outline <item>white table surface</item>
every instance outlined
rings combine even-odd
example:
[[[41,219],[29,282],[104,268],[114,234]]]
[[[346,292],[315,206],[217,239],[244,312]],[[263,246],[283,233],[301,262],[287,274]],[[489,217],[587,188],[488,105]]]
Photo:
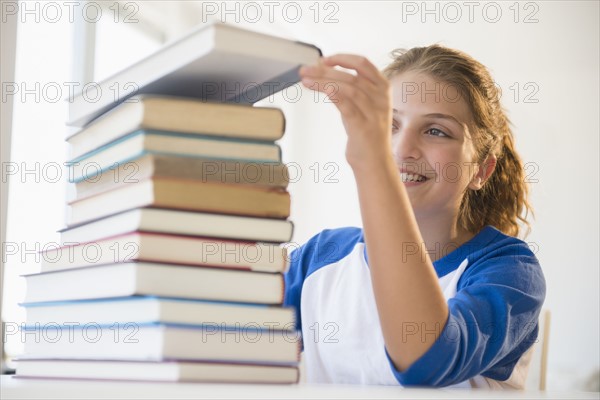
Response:
[[[129,399],[204,399],[208,398],[247,399],[392,399],[511,399],[599,399],[599,393],[571,392],[540,392],[494,391],[447,389],[405,389],[397,387],[341,385],[260,385],[181,383],[102,382],[92,381],[27,379],[2,376],[0,382],[0,399],[7,399]]]

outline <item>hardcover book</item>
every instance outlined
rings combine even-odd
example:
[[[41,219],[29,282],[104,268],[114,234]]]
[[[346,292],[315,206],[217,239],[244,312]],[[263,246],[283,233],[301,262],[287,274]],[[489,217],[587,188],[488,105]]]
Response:
[[[212,23],[204,25],[185,36],[166,45],[154,53],[97,84],[86,88],[69,100],[69,125],[83,126],[119,104],[138,94],[157,93],[168,95],[191,97],[213,101],[252,104],[299,81],[298,68],[304,64],[315,64],[322,53],[317,47],[304,43],[251,31],[223,23]]]
[[[62,243],[73,242],[83,243],[96,241],[109,237],[117,236],[136,231],[163,233],[182,235],[210,237],[249,241],[283,243],[291,240],[294,226],[292,221],[286,220],[206,213],[181,211],[155,208],[138,208],[61,230],[60,234]]]
[[[26,326],[57,324],[63,326],[78,320],[80,325],[91,324],[106,325],[121,324],[137,324],[160,323],[184,325],[195,325],[225,327],[255,328],[287,330],[295,330],[295,312],[293,308],[253,304],[145,296],[136,296],[83,300],[33,303],[22,303],[26,310]]]
[[[138,261],[160,262],[221,268],[228,268],[266,272],[284,272],[288,264],[286,248],[275,244],[222,239],[142,232],[133,232],[126,234],[85,243],[68,243],[61,247],[49,248],[41,253],[41,271],[43,272],[89,266],[123,262]]]
[[[95,177],[85,178],[76,183],[67,186],[68,202],[78,200],[116,188],[137,183],[142,180],[153,177],[191,179],[205,182],[220,182],[234,184],[243,184],[272,187],[285,189],[289,181],[289,172],[285,164],[277,162],[249,162],[229,160],[224,160],[145,153],[140,157],[118,165],[118,167],[106,170]]]
[[[239,270],[193,267],[168,264],[141,262],[122,263],[24,275],[27,287],[24,303],[31,303],[136,296],[142,295],[204,300],[278,305],[283,302],[284,284],[283,275],[275,273],[262,273]]]
[[[167,361],[161,362],[112,361],[102,360],[69,360],[17,359],[17,377],[32,378],[84,379],[128,381],[233,383],[249,383],[290,384],[297,383],[299,379],[299,369],[294,366],[240,363]]]
[[[124,164],[129,168],[128,172],[135,171],[137,159],[147,154],[156,154],[160,155],[210,159],[217,161],[242,161],[256,163],[279,163],[281,159],[281,150],[277,144],[262,142],[252,142],[211,137],[186,135],[182,136],[176,133],[139,130],[96,149],[85,155],[67,162],[69,182],[78,182],[86,180],[96,182],[103,175],[116,176],[114,169]]]
[[[21,358],[30,358],[53,359],[59,358],[80,359],[146,361],[165,361],[170,359],[204,361],[267,363],[286,365],[294,364],[299,361],[300,349],[300,335],[296,332],[273,330],[231,330],[196,327],[186,327],[163,324],[135,325],[119,330],[106,326],[96,327],[94,334],[88,329],[74,327],[73,335],[52,333],[56,340],[36,340],[34,333],[37,329],[25,329],[24,352]],[[49,338],[52,328],[42,330]]]
[[[287,191],[277,188],[268,188],[246,185],[206,182],[182,179],[152,178],[143,180],[133,185],[128,185],[71,203],[67,209],[66,222],[67,226],[72,226],[134,208],[151,206],[161,208],[260,217],[286,219],[290,213],[290,196]]]
[[[134,97],[119,105],[67,139],[69,146],[69,159],[76,158],[130,133],[140,129],[173,132],[184,134],[202,134],[208,136],[268,141],[274,141],[281,138],[284,132],[285,120],[281,110],[273,108],[209,102],[188,98],[151,95],[145,95]]]

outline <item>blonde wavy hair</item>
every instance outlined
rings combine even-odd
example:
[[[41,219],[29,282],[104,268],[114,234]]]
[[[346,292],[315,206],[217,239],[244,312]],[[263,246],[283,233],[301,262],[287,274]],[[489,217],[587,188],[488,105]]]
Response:
[[[529,213],[533,217],[533,210],[528,200],[529,188],[526,181],[522,161],[515,148],[514,139],[509,120],[500,102],[501,93],[486,67],[465,53],[435,44],[427,47],[417,47],[409,50],[397,49],[392,52],[393,61],[382,72],[389,79],[404,72],[411,71],[424,73],[436,79],[459,89],[463,98],[469,106],[475,127],[473,137],[478,163],[483,163],[490,154],[497,156],[497,163],[493,173],[480,190],[467,189],[460,205],[458,223],[463,229],[477,234],[485,225],[491,225],[508,235],[518,236],[523,226],[527,228],[526,236],[531,230],[528,220]]]

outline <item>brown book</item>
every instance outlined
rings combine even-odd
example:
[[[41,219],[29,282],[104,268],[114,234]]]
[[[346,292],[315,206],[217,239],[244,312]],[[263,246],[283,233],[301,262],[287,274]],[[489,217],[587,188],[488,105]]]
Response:
[[[169,178],[151,178],[70,203],[67,209],[66,226],[72,226],[131,209],[148,206],[162,208],[260,217],[286,219],[290,213],[290,196],[288,192],[280,188],[268,188],[249,185],[243,185],[223,183],[204,182],[192,180]]]
[[[142,129],[233,138],[268,141],[273,141],[282,137],[285,126],[285,117],[280,109],[265,107],[254,107],[246,105],[211,102],[187,98],[151,95],[135,96],[119,105],[67,139],[70,145],[68,158],[73,159],[137,130]]]
[[[258,185],[285,189],[289,182],[289,173],[285,164],[277,162],[250,162],[153,154],[146,154],[139,158],[126,162],[113,169],[104,172],[96,177],[68,184],[67,202],[71,202],[82,199],[117,188],[137,183],[150,177],[191,179],[203,182]]]

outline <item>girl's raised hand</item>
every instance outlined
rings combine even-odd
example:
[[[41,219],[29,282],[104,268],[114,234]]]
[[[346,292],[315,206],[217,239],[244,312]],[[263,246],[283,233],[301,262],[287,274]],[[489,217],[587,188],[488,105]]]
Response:
[[[346,157],[352,168],[373,165],[391,156],[391,127],[392,121],[391,98],[391,88],[388,81],[369,60],[364,57],[350,54],[338,54],[322,58],[318,65],[310,66],[303,66],[300,70],[303,86],[324,93],[333,102],[340,112],[345,129],[348,135],[348,141],[346,151]],[[354,74],[334,68],[337,66],[352,70]]]

